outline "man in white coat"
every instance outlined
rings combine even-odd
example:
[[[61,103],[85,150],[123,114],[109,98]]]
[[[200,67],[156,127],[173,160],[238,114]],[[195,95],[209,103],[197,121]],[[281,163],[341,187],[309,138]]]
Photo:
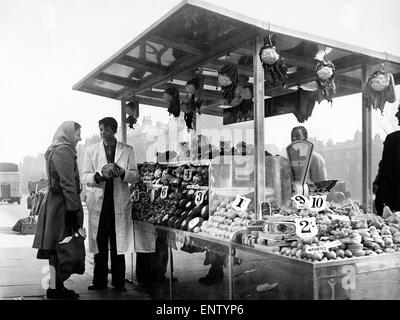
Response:
[[[118,125],[114,118],[107,117],[99,121],[100,134],[103,140],[87,149],[84,156],[83,173],[83,181],[89,188],[86,201],[89,214],[89,250],[95,253],[94,258],[95,264],[94,268],[93,283],[89,286],[88,290],[98,290],[107,288],[108,278],[108,253],[110,249],[111,262],[112,284],[116,290],[122,292],[126,291],[125,284],[125,254],[134,252],[133,233],[133,222],[131,215],[130,197],[128,183],[134,183],[138,176],[133,148],[116,140],[115,135]]]

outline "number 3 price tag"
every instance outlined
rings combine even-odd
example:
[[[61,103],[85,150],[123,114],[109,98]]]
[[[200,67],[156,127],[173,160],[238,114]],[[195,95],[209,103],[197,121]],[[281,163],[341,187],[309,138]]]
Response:
[[[327,196],[325,195],[323,196],[310,196],[309,205],[310,212],[311,211],[316,211],[316,212],[320,211],[325,210],[326,206],[326,200]]]
[[[206,191],[202,190],[198,191],[196,191],[195,196],[195,202],[196,206],[198,206],[203,203],[204,199],[204,196]]]
[[[296,206],[296,209],[308,209],[310,205],[309,206],[310,201],[303,195],[299,194],[297,195],[296,195],[291,198],[294,202]]]
[[[316,225],[316,221],[315,217],[311,217],[313,218],[303,218],[295,219],[296,231],[296,235],[302,238],[312,237],[318,234],[318,229]]]
[[[168,192],[168,186],[163,186],[161,190],[161,193],[160,198],[163,199],[167,198]]]
[[[232,208],[238,211],[246,211],[251,201],[252,200],[245,197],[241,196],[238,195],[232,204]]]

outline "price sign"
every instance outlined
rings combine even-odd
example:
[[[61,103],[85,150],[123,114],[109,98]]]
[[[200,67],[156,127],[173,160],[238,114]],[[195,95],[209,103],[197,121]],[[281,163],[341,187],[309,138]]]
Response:
[[[137,189],[135,190],[134,190],[131,196],[131,198],[134,202],[138,202],[140,198],[139,194],[139,190]]]
[[[320,246],[315,246],[307,247],[306,249],[306,253],[309,254],[320,252],[319,253],[327,252],[330,250],[324,245],[318,245]]]
[[[268,216],[272,215],[272,207],[270,202],[266,201],[267,202],[262,202],[261,204],[261,208],[262,216]]]
[[[167,198],[168,194],[168,186],[163,186],[161,190],[161,193],[160,198],[163,199]]]
[[[348,216],[342,215],[333,215],[335,214],[331,215],[332,220],[338,220],[343,221],[350,222],[350,218]]]
[[[327,242],[324,244],[328,249],[330,248],[339,247],[343,244],[342,243],[340,240],[336,240],[334,241]]]
[[[316,212],[320,211],[325,210],[326,206],[326,195],[320,196],[321,195],[317,195],[315,196],[310,196],[309,203],[309,207],[310,211],[316,211]]]
[[[238,211],[246,211],[251,201],[252,200],[245,197],[238,195],[232,204],[232,208]]]
[[[150,200],[152,203],[155,197],[155,190],[153,189],[148,189],[147,191],[150,195]]]
[[[312,237],[318,234],[318,229],[316,225],[316,221],[315,217],[311,217],[313,218],[301,218],[295,219],[296,231],[296,235],[302,238]]]
[[[301,194],[297,194],[291,198],[294,202],[296,207],[296,209],[308,209],[310,206],[310,202],[305,196]]]
[[[195,196],[195,202],[196,206],[198,206],[203,203],[204,199],[204,198],[206,191],[202,190],[198,190],[200,191],[196,191]]]
[[[192,169],[184,169],[183,180],[186,181],[191,181],[192,179],[193,173]]]

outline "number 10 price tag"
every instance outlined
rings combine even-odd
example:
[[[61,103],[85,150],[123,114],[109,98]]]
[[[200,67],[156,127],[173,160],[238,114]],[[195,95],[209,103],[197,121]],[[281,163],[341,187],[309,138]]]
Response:
[[[296,235],[302,238],[306,238],[316,236],[318,232],[318,229],[316,225],[316,221],[315,217],[311,217],[313,218],[301,218],[295,219],[296,231]]]
[[[161,190],[161,193],[160,198],[163,199],[167,198],[168,192],[168,186],[163,186]]]
[[[232,204],[232,208],[238,211],[246,211],[251,201],[252,200],[245,197],[238,195]]]
[[[309,207],[310,211],[316,211],[316,212],[320,211],[325,210],[326,206],[326,200],[327,196],[325,195],[321,196],[317,195],[318,196],[310,196],[309,203]]]

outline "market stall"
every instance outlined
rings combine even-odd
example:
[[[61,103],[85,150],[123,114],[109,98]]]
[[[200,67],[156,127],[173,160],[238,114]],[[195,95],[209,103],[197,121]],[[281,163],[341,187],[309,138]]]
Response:
[[[166,235],[170,248],[179,249],[185,245],[216,252],[226,257],[228,280],[220,288],[221,298],[306,298],[315,299],[372,298],[369,288],[376,287],[379,279],[383,297],[400,298],[398,278],[400,263],[398,214],[387,211],[383,220],[366,214],[371,211],[371,107],[382,109],[387,101],[394,102],[394,85],[398,84],[400,75],[400,58],[395,56],[313,36],[263,22],[199,1],[184,1],[75,85],[74,89],[121,101],[123,138],[126,139],[126,111],[130,125],[134,125],[140,104],[166,108],[165,113],[177,118],[183,113],[186,127],[193,135],[200,131],[196,119],[196,113],[222,117],[224,126],[241,122],[253,122],[255,154],[223,156],[187,163],[167,163],[152,165],[141,172],[141,184],[132,187],[133,218],[156,226],[155,233]],[[298,159],[285,163],[284,159],[265,156],[264,143],[264,118],[293,112],[300,123],[306,121],[320,101],[362,92],[363,96],[362,114],[363,124],[363,169],[362,173],[363,189],[362,210],[349,199],[334,199],[334,185],[315,185],[305,192],[309,154],[303,154],[303,145],[293,145],[293,158],[298,153]],[[183,283],[174,284],[170,276],[170,299]],[[193,284],[187,297],[200,297]],[[259,283],[267,276],[278,285]],[[307,229],[305,224],[309,225],[312,236],[297,231]],[[292,195],[292,182],[298,183]],[[297,194],[303,197],[292,200]]]

